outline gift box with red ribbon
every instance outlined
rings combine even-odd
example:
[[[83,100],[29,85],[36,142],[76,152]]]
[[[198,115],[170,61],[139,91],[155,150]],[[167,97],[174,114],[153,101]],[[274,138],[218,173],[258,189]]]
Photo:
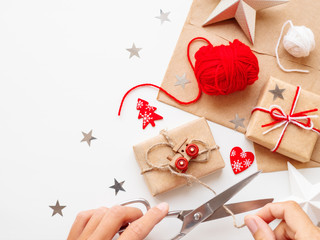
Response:
[[[253,110],[247,130],[246,137],[254,142],[259,144],[269,149],[273,152],[277,152],[300,162],[306,162],[310,161],[313,150],[320,133],[320,96],[304,90],[299,86],[295,86],[271,77],[262,91],[257,105]]]

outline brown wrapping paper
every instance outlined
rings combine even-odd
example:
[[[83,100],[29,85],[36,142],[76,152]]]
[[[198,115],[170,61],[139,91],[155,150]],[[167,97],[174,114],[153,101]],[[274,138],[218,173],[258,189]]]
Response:
[[[235,130],[245,133],[252,109],[256,106],[261,89],[269,79],[271,75],[286,82],[296,85],[300,85],[303,89],[320,94],[320,51],[318,46],[308,57],[299,59],[291,56],[280,45],[279,52],[281,63],[287,68],[300,68],[309,70],[310,74],[292,73],[285,73],[277,66],[274,51],[281,29],[282,24],[290,18],[295,25],[305,25],[313,31],[316,40],[320,39],[320,27],[314,19],[318,19],[318,9],[320,9],[320,1],[306,0],[290,0],[288,3],[263,10],[257,11],[255,45],[251,45],[235,20],[232,19],[205,27],[201,26],[220,0],[194,0],[171,59],[168,68],[161,86],[180,100],[186,101],[194,99],[198,91],[197,82],[187,59],[187,45],[192,38],[201,36],[206,38],[214,45],[226,44],[236,38],[248,45],[252,48],[258,59],[260,68],[259,79],[253,85],[249,86],[243,91],[234,93],[227,96],[211,96],[203,94],[197,103],[189,105],[180,105],[159,91],[158,100],[199,116],[205,117],[209,120],[230,128],[234,128],[234,124],[230,122],[238,114],[240,118],[244,118],[245,128],[239,127]],[[286,164],[291,159],[275,153],[270,160],[269,149],[255,145],[255,149],[258,168],[266,172],[283,170],[287,169]],[[310,162],[305,164],[298,164],[292,161],[296,168],[304,167],[320,167],[320,141],[318,140]],[[191,83],[186,85],[184,89],[180,86],[174,86],[176,80],[175,76],[184,74]],[[191,60],[196,51],[206,43],[196,41],[191,47]]]
[[[185,124],[169,131],[168,132],[169,137],[176,143],[183,141],[186,137],[189,139],[197,139],[206,143],[211,147],[217,146],[215,142],[210,129],[204,117]],[[174,175],[168,171],[153,170],[148,172],[143,173],[146,182],[152,195],[154,196],[181,186],[187,184],[187,180],[185,178]],[[218,149],[211,151],[210,157],[205,163],[189,162],[187,173],[199,178],[206,176],[218,170],[223,168],[225,164]],[[163,135],[159,135],[155,137],[134,146],[133,148],[138,165],[139,164],[141,171],[143,171],[149,167],[146,162],[146,153],[149,148],[155,144],[166,141]],[[166,156],[174,156],[173,151],[168,147],[158,147],[149,153],[149,161],[155,164],[167,163],[169,161]],[[199,151],[203,150],[205,147],[199,144]]]
[[[286,130],[277,152],[296,160],[300,162],[309,162],[319,135],[313,131],[303,129],[293,124],[289,124]],[[292,85],[271,77],[264,88],[256,107],[260,107],[269,109],[271,105],[276,105],[282,108],[283,111],[287,114],[289,113],[292,106],[294,97],[297,89],[297,86]],[[254,142],[266,147],[269,149],[273,149],[277,143],[283,130],[284,126],[278,128],[266,134],[262,133],[275,126],[274,125],[263,128],[262,125],[269,123],[274,122],[269,113],[259,111],[255,111],[252,115],[247,128],[246,137]],[[320,96],[304,90],[302,89],[299,97],[297,103],[294,113],[317,108],[320,109]],[[274,100],[274,96],[269,90],[274,90],[277,85],[279,89],[285,89],[282,93],[283,99],[278,97]],[[320,128],[320,118],[311,118],[315,128]],[[308,114],[311,115],[320,115],[319,111]]]

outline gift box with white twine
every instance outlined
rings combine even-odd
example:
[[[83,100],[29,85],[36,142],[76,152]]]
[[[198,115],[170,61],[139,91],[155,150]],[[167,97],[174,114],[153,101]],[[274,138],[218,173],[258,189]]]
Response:
[[[320,133],[320,96],[304,90],[299,86],[292,85],[271,77],[262,91],[257,105],[253,110],[246,133],[246,137],[254,142],[259,144],[273,151],[284,155],[301,162],[306,162],[310,161],[313,150]]]

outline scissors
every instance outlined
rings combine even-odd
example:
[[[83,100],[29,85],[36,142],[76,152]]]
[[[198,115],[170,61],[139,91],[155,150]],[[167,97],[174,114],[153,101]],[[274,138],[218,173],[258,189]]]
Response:
[[[232,186],[226,190],[205,203],[193,210],[186,210],[170,211],[166,217],[175,217],[179,219],[183,222],[182,227],[179,233],[173,238],[170,240],[178,240],[182,238],[198,225],[203,222],[217,219],[229,216],[231,215],[227,212],[226,212],[223,206],[228,207],[234,214],[238,214],[260,208],[269,203],[273,201],[274,198],[249,201],[230,204],[224,205],[230,199],[249,183],[257,176],[262,172],[258,171]],[[142,203],[148,211],[151,206],[147,200],[140,198],[141,199],[136,199],[122,203],[121,205],[127,205],[137,203]],[[123,232],[127,226],[120,228],[119,233]]]

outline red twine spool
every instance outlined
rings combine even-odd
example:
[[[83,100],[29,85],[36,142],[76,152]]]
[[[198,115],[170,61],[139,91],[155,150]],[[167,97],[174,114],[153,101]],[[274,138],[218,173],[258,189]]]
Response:
[[[123,103],[127,95],[133,90],[139,87],[145,86],[149,86],[157,88],[171,98],[180,104],[187,105],[198,101],[201,95],[202,91],[209,95],[225,95],[245,89],[247,85],[253,84],[258,78],[259,69],[258,60],[249,47],[236,39],[228,45],[213,46],[206,38],[198,37],[191,40],[188,45],[187,52],[188,59],[196,77],[198,83],[199,91],[197,97],[193,100],[187,102],[179,100],[162,88],[153,84],[147,83],[138,85],[127,91],[122,100],[119,110],[118,115],[120,115]],[[204,40],[209,44],[200,48],[195,55],[195,66],[192,64],[189,53],[191,44],[196,40]]]
[[[227,45],[213,46],[206,38],[198,38],[192,39],[188,46],[188,52],[192,41],[200,39],[205,41],[209,44],[200,48],[195,55],[195,67],[192,66],[192,63],[188,54],[188,59],[194,71],[197,80],[203,92],[209,95],[225,95],[245,89],[247,85],[253,84],[258,78],[259,68],[258,61],[256,57],[248,46],[242,43],[237,39]]]

